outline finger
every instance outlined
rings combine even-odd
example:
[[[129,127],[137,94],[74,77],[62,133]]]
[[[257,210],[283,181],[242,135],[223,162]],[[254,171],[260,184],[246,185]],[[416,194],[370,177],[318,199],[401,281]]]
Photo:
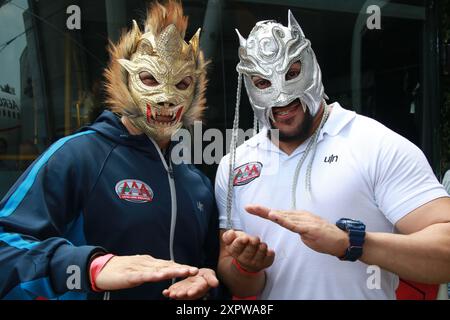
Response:
[[[185,299],[188,300],[196,300],[201,298],[207,293],[208,289],[209,288],[205,288],[207,289],[201,290],[198,289],[194,291],[192,290],[188,291],[187,296]]]
[[[256,236],[252,237],[253,236],[248,236],[249,240],[249,245],[253,246],[258,247],[261,242],[260,238]]]
[[[248,244],[249,238],[248,236],[242,236],[237,238],[228,246],[230,254],[234,257],[236,257],[240,255]]]
[[[273,264],[275,257],[275,253],[274,251],[269,249],[267,252],[266,256],[264,258],[264,264],[265,266],[269,266]]]
[[[245,208],[246,211],[251,214],[256,215],[262,218],[268,219],[268,214],[269,216],[270,209],[259,205],[249,205],[245,206]]]
[[[293,227],[297,227],[302,228],[302,226],[308,226],[317,224],[319,222],[315,219],[306,217],[292,216],[279,216],[276,214],[271,213],[270,215],[272,218],[276,218],[281,219],[277,221],[276,220],[272,220],[277,223],[283,219],[285,222],[293,226]]]
[[[161,260],[159,261],[164,261],[160,264],[148,264],[147,267],[156,269],[159,271],[180,272],[184,274],[186,273],[188,276],[192,276],[197,275],[199,271],[197,267],[193,267],[188,265],[180,264],[170,261]]]
[[[238,236],[236,232],[233,230],[229,230],[225,232],[224,232],[222,236],[222,238],[224,242],[226,245],[230,245],[236,238]]]
[[[260,242],[259,247],[253,259],[253,260],[259,264],[259,263],[263,262],[264,259],[267,254],[268,249],[267,244],[263,243],[261,243]]]
[[[182,289],[183,285],[183,281],[186,281],[184,280],[180,281],[182,282],[177,282],[173,284],[167,289],[166,288],[163,292],[163,294],[166,293],[166,296],[171,298],[172,297],[176,296]]]
[[[280,215],[275,212],[271,212],[269,215],[270,220],[289,230],[293,232],[302,234],[308,232],[310,228],[311,224],[310,222],[298,223],[293,222],[291,219],[284,217]]]
[[[195,285],[191,286],[187,288],[187,295],[190,297],[197,295],[200,293],[208,291],[209,287],[207,281],[206,283],[206,279],[203,278],[202,281],[196,282]]]
[[[293,228],[293,224],[294,225],[290,219],[288,217],[284,216],[277,211],[271,211],[268,216],[269,219],[274,222],[282,226],[283,227],[290,229]]]
[[[155,282],[163,280],[161,277],[153,272],[138,272],[134,271],[132,272],[131,272],[126,275],[126,279],[128,283],[128,287],[135,287],[147,282]]]
[[[187,282],[183,281],[178,283],[179,285],[173,291],[169,292],[169,296],[174,299],[194,299],[205,294],[209,288],[206,281],[203,277],[197,277],[194,282]]]
[[[215,288],[216,287],[219,285],[219,281],[216,276],[214,272],[212,270],[208,272],[205,272],[202,276],[205,280],[208,286],[211,287]]]
[[[150,256],[146,255],[142,256],[140,256],[139,265],[142,266],[152,268],[159,270],[167,268],[177,268],[181,270],[185,270],[187,272],[191,275],[194,275],[198,273],[198,268],[183,264],[179,264],[171,260],[156,259]]]
[[[275,214],[289,220],[289,221],[299,223],[309,222],[310,223],[316,222],[322,218],[315,216],[308,212],[304,211],[295,211],[275,210],[271,210],[270,214],[269,212],[269,217],[274,214]]]
[[[163,290],[163,294],[167,297],[171,298],[175,298],[182,289],[182,283],[178,282],[176,282],[167,289]]]
[[[176,292],[185,280],[181,280],[180,282],[176,282],[173,284],[168,288],[165,290],[168,290],[169,294],[171,292]]]
[[[156,270],[152,268],[149,268],[145,269],[141,272],[144,276],[143,282],[155,282],[165,280],[169,280],[173,278],[182,278],[190,276],[190,274],[186,271],[188,270],[165,268],[160,270]]]
[[[170,293],[170,298],[179,300],[188,298],[187,297],[187,292],[186,288],[182,287],[175,291]]]
[[[184,276],[186,277],[198,273],[198,269],[197,268],[193,269],[189,267],[177,265],[173,265],[171,266],[167,266],[160,268],[156,268],[156,272],[173,274],[177,276]],[[149,267],[149,269],[153,269],[153,267]]]
[[[255,255],[257,250],[258,250],[260,241],[259,238],[251,237],[248,244],[247,245],[239,256],[239,258],[245,260],[249,261],[253,259],[254,255]]]
[[[170,262],[166,265],[165,265],[163,269],[168,268],[172,269],[183,270],[183,273],[186,269],[187,271],[187,273],[191,276],[198,274],[199,270],[197,267],[195,267],[183,264],[179,264],[175,262],[171,261],[168,261]]]
[[[202,281],[196,282],[195,286],[191,286],[188,288],[187,289],[187,298],[190,299],[197,299],[205,295],[208,291],[210,287],[209,287],[207,282],[205,278],[202,278]]]
[[[308,217],[304,216],[304,215],[297,211],[289,211],[275,210],[271,210],[268,216],[268,219],[275,222],[274,218],[279,218],[284,219],[292,223],[309,222],[312,220]]]
[[[198,274],[199,270],[197,267],[194,267],[186,265],[179,265],[182,267],[188,268],[189,277],[190,276],[194,276]]]
[[[183,277],[182,276],[178,276],[174,274],[169,273],[150,271],[146,271],[148,272],[142,272],[139,285],[148,282],[157,282],[165,280],[169,280],[173,278],[179,277]]]

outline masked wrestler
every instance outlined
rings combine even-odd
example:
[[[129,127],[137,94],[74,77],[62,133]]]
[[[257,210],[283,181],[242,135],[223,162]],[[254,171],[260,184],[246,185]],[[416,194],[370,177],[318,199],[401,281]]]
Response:
[[[188,22],[178,1],[168,1],[165,6],[157,3],[150,7],[143,31],[134,21],[132,30],[124,34],[117,44],[111,46],[111,60],[106,72],[106,86],[112,111],[105,111],[94,124],[56,142],[28,168],[0,204],[0,297],[8,299],[66,298],[147,299],[196,299],[205,296],[211,288],[219,285],[214,270],[217,263],[218,247],[217,215],[211,186],[207,178],[193,167],[185,164],[174,165],[170,157],[171,135],[180,128],[200,119],[205,104],[204,93],[206,82],[205,64],[199,45],[199,31],[186,43],[184,38]]]
[[[262,299],[394,299],[398,277],[428,283],[441,283],[450,281],[450,199],[435,177],[423,153],[409,141],[375,121],[344,109],[337,103],[327,105],[319,66],[310,43],[293,15],[289,11],[287,27],[275,21],[259,21],[246,39],[239,34],[238,95],[234,125],[235,133],[238,125],[240,87],[242,78],[257,121],[262,128],[258,134],[236,149],[236,134],[233,135],[231,151],[220,163],[216,178],[216,199],[218,203],[221,232],[221,249],[218,271],[221,278],[236,297],[257,296]]]

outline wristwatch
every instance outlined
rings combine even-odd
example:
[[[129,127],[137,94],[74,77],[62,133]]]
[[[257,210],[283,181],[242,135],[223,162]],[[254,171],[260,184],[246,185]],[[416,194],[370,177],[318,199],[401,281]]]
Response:
[[[360,221],[347,218],[341,218],[336,222],[336,226],[342,230],[347,232],[349,236],[350,245],[345,252],[344,256],[338,258],[341,260],[348,261],[355,261],[361,257],[363,252],[363,246],[365,238],[365,231],[366,227],[364,223]]]

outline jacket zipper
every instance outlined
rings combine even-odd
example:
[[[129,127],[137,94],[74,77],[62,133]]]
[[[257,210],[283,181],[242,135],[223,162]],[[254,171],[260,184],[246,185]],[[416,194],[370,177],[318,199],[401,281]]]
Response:
[[[163,164],[167,172],[169,184],[171,199],[171,221],[170,232],[169,247],[170,259],[175,262],[174,253],[174,238],[177,216],[177,204],[176,191],[172,163],[169,156],[168,164],[166,161],[159,147],[154,140],[150,138],[150,140],[155,146],[157,150]],[[103,294],[103,300],[110,300],[110,292],[108,291]],[[176,278],[172,278],[172,284],[175,283]]]
[[[168,164],[166,161],[159,147],[153,139],[150,139],[155,146],[157,150],[163,164],[167,172],[169,184],[171,199],[171,219],[170,234],[169,247],[170,259],[175,262],[174,251],[174,238],[177,216],[177,204],[176,191],[172,163],[169,156]],[[175,283],[175,278],[172,279],[172,284]]]

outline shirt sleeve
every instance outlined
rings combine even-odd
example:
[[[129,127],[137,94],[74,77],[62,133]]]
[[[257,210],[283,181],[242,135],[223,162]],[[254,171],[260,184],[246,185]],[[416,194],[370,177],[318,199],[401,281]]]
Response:
[[[442,183],[447,192],[450,193],[450,170],[447,170],[444,176]]]
[[[229,168],[229,153],[227,156],[223,157],[218,167],[215,183],[215,195],[218,209],[219,213],[219,227],[222,229],[228,229],[227,206],[228,184],[229,174],[228,176]],[[239,216],[239,212],[236,208],[235,204],[236,202],[234,198],[236,195],[233,189],[233,196],[231,218],[233,229],[242,230],[243,226],[241,220]]]
[[[86,196],[85,190],[90,187],[83,185],[83,172],[80,172],[80,163],[75,161],[72,153],[62,152],[64,138],[51,147],[27,169],[0,203],[0,297],[4,299],[56,299],[69,291],[85,293],[90,291],[89,277],[87,272],[89,259],[94,253],[104,251],[101,248],[87,245],[75,246],[68,240],[64,236],[70,222],[77,218],[81,210],[82,199]]]
[[[422,151],[411,142],[396,133],[385,134],[380,141],[379,152],[372,157],[369,161],[373,162],[372,178],[374,183],[375,200],[380,209],[391,223],[395,225],[398,221],[409,213],[421,206],[435,199],[449,196],[443,186],[439,183]]]

